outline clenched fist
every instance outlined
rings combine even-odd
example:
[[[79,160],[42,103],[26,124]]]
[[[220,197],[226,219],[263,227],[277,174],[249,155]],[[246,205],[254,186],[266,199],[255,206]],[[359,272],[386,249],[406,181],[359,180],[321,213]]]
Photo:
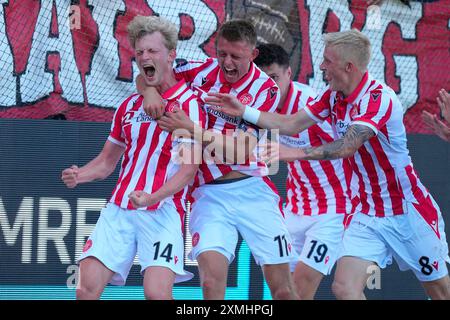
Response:
[[[61,178],[65,185],[69,188],[73,188],[77,186],[78,184],[78,176],[79,170],[78,166],[74,165],[71,166],[71,167],[64,170],[62,172]]]
[[[138,190],[134,191],[129,194],[129,198],[132,204],[135,208],[146,207],[153,205],[155,203],[152,199],[151,195],[141,190]]]

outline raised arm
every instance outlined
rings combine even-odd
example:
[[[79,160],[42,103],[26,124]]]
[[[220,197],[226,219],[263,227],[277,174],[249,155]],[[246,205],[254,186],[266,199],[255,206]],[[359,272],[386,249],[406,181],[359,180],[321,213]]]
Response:
[[[102,150],[97,157],[92,160],[84,166],[78,169],[78,166],[74,165],[62,171],[61,178],[68,188],[74,188],[79,184],[93,181],[102,180],[106,178],[113,173],[125,149],[124,147],[107,140]]]

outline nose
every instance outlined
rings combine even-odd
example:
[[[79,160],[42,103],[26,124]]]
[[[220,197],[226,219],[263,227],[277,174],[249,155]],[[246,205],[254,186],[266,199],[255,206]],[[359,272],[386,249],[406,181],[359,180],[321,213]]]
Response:
[[[232,64],[232,60],[230,56],[228,55],[225,56],[223,62],[224,60],[224,65],[226,66],[230,66]]]
[[[325,70],[324,61],[322,61],[319,67],[320,69],[320,70],[324,71]]]
[[[150,54],[146,51],[144,51],[142,55],[142,59],[144,60],[148,60],[150,58]]]

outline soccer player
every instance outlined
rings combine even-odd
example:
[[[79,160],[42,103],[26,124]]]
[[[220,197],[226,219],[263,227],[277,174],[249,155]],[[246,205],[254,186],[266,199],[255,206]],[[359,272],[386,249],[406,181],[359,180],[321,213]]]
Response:
[[[368,268],[375,264],[383,269],[394,257],[402,270],[411,269],[422,284],[427,294],[433,299],[450,299],[450,281],[446,264],[449,260],[444,224],[439,208],[430,194],[420,181],[413,167],[407,147],[405,128],[403,124],[403,109],[398,98],[392,89],[371,77],[367,70],[371,48],[369,39],[357,30],[343,31],[324,35],[325,46],[321,68],[329,85],[317,99],[294,115],[280,115],[262,112],[243,106],[240,102],[226,94],[213,96],[216,105],[222,106],[221,111],[236,116],[243,116],[245,120],[267,128],[280,128],[280,133],[290,135],[300,132],[312,125],[330,119],[336,135],[335,141],[318,147],[294,148],[272,144],[267,145],[266,158],[274,160],[278,158],[288,161],[299,160],[327,160],[348,158],[358,179],[357,195],[360,202],[349,226],[345,233],[333,285],[333,290],[338,299],[365,299],[363,292],[369,275]]]
[[[202,290],[205,299],[224,299],[229,264],[233,261],[239,232],[248,245],[257,263],[261,266],[274,299],[295,299],[296,295],[289,269],[289,263],[293,257],[290,238],[280,206],[280,199],[272,182],[264,174],[268,173],[264,163],[247,159],[244,163],[236,164],[210,162],[201,164],[197,180],[198,187],[193,192],[194,201],[190,218],[190,227],[193,248],[190,257],[198,261]],[[275,82],[259,69],[252,61],[257,56],[256,43],[256,33],[252,24],[242,20],[231,20],[221,25],[216,40],[217,58],[211,58],[204,62],[180,64],[176,69],[177,77],[185,79],[202,97],[209,93],[226,93],[242,102],[250,108],[257,110],[274,112],[278,104],[279,94]],[[212,140],[221,140],[223,135],[233,134],[244,126],[240,117],[230,117],[217,110],[212,105],[204,104],[208,115],[208,129],[201,136],[201,141],[208,143]],[[189,129],[193,133],[194,129],[182,112],[163,116],[159,121],[160,125],[168,130],[183,128]],[[158,101],[153,88],[140,88],[146,91],[146,101]],[[157,117],[163,113],[157,108],[147,111]]]
[[[294,272],[294,280],[299,299],[313,299],[319,285],[324,275],[330,274],[336,260],[344,229],[344,218],[346,213],[351,213],[352,209],[348,185],[351,181],[351,169],[345,161],[347,170],[345,172],[342,159],[328,161],[324,160],[295,160],[288,163],[288,174],[286,184],[286,206],[284,210],[287,226],[292,238],[294,248],[300,255],[298,261],[291,263],[291,272]],[[287,52],[280,46],[276,44],[262,44],[257,47],[259,55],[253,62],[276,82],[280,90],[281,98],[276,111],[281,114],[294,114],[303,108],[317,96],[310,86],[291,80],[292,73]],[[317,124],[302,132],[291,136],[280,136],[280,143],[294,148],[318,146],[333,141],[333,133],[330,121],[325,121],[321,124]]]
[[[142,105],[143,97],[138,94],[133,94],[116,109],[108,139],[99,155],[83,167],[73,166],[62,171],[62,179],[69,188],[75,188],[78,184],[106,178],[113,172],[119,160],[123,156],[119,177],[108,205],[103,209],[93,232],[87,242],[79,259],[80,263],[79,282],[76,295],[78,299],[98,299],[107,283],[124,285],[136,254],[138,254],[144,281],[144,291],[146,299],[172,299],[173,282],[189,280],[193,276],[183,270],[184,246],[182,227],[184,221],[185,201],[187,186],[193,179],[198,169],[198,164],[192,163],[187,158],[176,164],[170,152],[192,156],[196,148],[192,141],[173,139],[171,134],[161,129],[154,120],[145,113]],[[176,27],[171,23],[158,17],[136,16],[128,26],[128,36],[135,53],[136,62],[146,84],[155,88],[166,99],[165,110],[170,113],[174,108],[184,110],[195,123],[200,124],[206,122],[206,116],[203,112],[194,93],[189,89],[184,80],[176,80],[172,71],[172,64],[176,57],[176,49],[178,34]]]

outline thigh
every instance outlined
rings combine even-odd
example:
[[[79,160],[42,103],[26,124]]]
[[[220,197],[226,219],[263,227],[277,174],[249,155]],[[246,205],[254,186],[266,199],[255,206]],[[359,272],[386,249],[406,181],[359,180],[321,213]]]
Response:
[[[159,209],[152,211],[144,211],[140,212],[136,215],[137,241],[137,251],[141,267],[141,274],[149,267],[164,267],[176,274],[176,278],[175,282],[178,282],[190,280],[194,275],[184,270],[184,240],[181,225],[181,219],[175,207],[169,204],[165,204]]]
[[[334,282],[339,284],[347,288],[350,288],[352,292],[360,292],[362,293],[367,283],[367,281],[371,274],[371,267],[375,264],[374,262],[355,257],[348,256],[344,256],[338,260],[336,270],[334,277]]]
[[[94,257],[91,256],[84,259],[80,262],[79,271],[79,281],[78,286],[82,288],[86,288],[91,291],[101,292],[106,285],[110,282],[115,272],[107,268],[101,261]]]
[[[152,266],[145,269],[144,276],[143,284],[144,288],[144,292],[146,292],[146,297],[155,299],[154,296],[159,297],[162,299],[171,299],[172,297],[173,285],[176,278],[176,274],[169,268],[157,266]]]
[[[257,264],[262,265],[269,264],[269,265],[295,262],[296,256],[292,247],[291,237],[288,231],[283,213],[280,211],[278,197],[265,183],[262,179],[255,179],[250,187],[242,190],[239,197],[239,204],[236,215],[236,225],[243,238],[247,243],[255,259]]]
[[[226,282],[227,277],[228,273],[229,262],[227,258],[223,255],[218,252],[214,251],[206,251],[201,253],[198,257],[198,261],[200,278],[203,281],[212,276],[215,280],[220,279]]]
[[[315,218],[310,216],[303,216],[298,214],[294,214],[288,210],[284,210],[285,218],[285,223],[287,227],[289,233],[291,237],[292,245],[292,253],[295,257],[294,261],[290,261],[290,269],[293,273],[300,258],[300,254],[304,248],[306,237],[306,233],[309,228],[314,224]]]
[[[192,239],[192,249],[189,255],[190,259],[195,260],[202,253],[208,251],[214,251],[226,257],[229,263],[233,262],[235,255],[235,251],[238,240],[238,235],[236,227],[233,221],[233,213],[232,205],[236,200],[225,187],[223,188],[219,185],[204,186],[197,189],[194,193],[195,200],[189,218],[189,228]]]
[[[329,214],[330,215],[316,216],[315,219],[315,223],[305,232],[306,240],[303,247],[302,247],[299,260],[324,275],[329,275],[337,259],[344,232],[343,215]]]
[[[78,260],[82,262],[86,257],[94,257],[97,259],[110,270],[115,271],[110,284],[121,285],[125,284],[128,275],[136,253],[135,237],[136,233],[131,219],[132,211],[122,209],[113,204],[109,204],[102,211],[93,232],[88,239]]]
[[[274,299],[294,299],[295,295],[292,279],[288,263],[283,263],[281,264],[264,264],[262,267],[264,276],[267,283],[272,293]]]
[[[423,218],[412,203],[407,203],[408,212],[400,217],[391,217],[391,224],[386,226],[385,236],[388,241],[394,256],[401,270],[412,270],[418,279],[423,282],[433,281],[442,278],[448,274],[446,263],[448,260],[448,246],[446,240],[442,235],[445,237],[445,233],[440,234],[440,239],[437,234]]]
[[[357,213],[353,218],[349,226],[345,229],[341,244],[339,247],[338,260],[342,257],[354,257],[366,261],[370,261],[376,263],[381,268],[385,268],[387,265],[392,263],[392,254],[385,240],[378,231],[379,225],[378,219],[386,219],[384,218],[371,217],[361,213]]]

